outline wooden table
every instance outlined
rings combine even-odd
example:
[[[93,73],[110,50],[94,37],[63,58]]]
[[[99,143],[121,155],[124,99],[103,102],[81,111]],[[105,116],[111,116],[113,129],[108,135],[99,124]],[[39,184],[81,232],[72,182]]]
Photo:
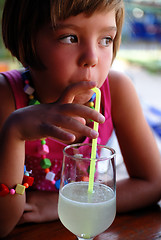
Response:
[[[157,240],[161,239],[161,200],[158,204],[149,208],[134,212],[120,215],[117,215],[111,227],[106,231],[95,238],[95,240]],[[21,226],[16,227],[13,231],[8,237],[3,239],[12,240],[76,240],[76,237],[71,233],[62,225],[60,221],[54,221],[54,222],[38,224],[29,224]]]

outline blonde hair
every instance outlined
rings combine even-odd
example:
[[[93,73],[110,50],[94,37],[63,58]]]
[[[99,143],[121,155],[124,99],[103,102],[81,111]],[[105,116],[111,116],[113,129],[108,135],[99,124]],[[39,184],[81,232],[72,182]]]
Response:
[[[113,51],[113,60],[115,57],[120,44],[122,27],[124,16],[124,11],[123,0],[43,0],[45,1],[37,0],[6,0],[5,2],[2,20],[2,34],[5,46],[8,48],[12,55],[16,57],[24,66],[28,66],[39,69],[44,67],[41,62],[36,51],[35,42],[36,44],[36,37],[37,33],[45,23],[50,23],[54,26],[56,26],[58,20],[64,20],[71,16],[75,16],[81,13],[86,13],[84,14],[90,15],[97,11],[109,11],[115,8],[116,18],[117,32],[116,36],[114,40]]]

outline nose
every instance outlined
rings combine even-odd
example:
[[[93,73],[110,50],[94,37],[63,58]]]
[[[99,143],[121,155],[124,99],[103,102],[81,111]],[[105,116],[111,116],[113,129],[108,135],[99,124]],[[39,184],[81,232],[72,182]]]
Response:
[[[97,48],[95,46],[89,45],[84,48],[83,49],[80,55],[79,61],[79,65],[82,67],[86,68],[95,67],[98,63],[98,55]]]

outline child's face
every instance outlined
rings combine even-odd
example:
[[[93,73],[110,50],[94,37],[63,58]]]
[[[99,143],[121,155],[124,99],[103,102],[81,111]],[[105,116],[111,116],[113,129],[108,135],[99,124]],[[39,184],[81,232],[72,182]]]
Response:
[[[111,65],[113,53],[113,40],[116,34],[115,11],[109,11],[111,12],[95,13],[89,17],[85,16],[83,13],[76,16],[73,16],[63,21],[58,23],[56,31],[51,28],[51,26],[44,26],[39,32],[37,36],[36,50],[42,62],[46,66],[46,70],[42,71],[39,77],[45,79],[45,83],[49,85],[53,95],[59,97],[64,89],[71,84],[81,81],[95,81],[98,88],[102,85],[108,74]]]

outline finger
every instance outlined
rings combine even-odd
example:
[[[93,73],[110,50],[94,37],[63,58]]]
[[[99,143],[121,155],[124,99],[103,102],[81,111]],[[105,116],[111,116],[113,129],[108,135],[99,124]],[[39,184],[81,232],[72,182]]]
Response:
[[[64,129],[69,129],[69,126],[68,128],[64,127],[66,126],[65,122],[65,118],[64,121],[60,121],[60,123],[50,124],[44,123],[46,124],[41,125],[39,133],[40,133],[41,138],[44,137],[52,137],[60,141],[67,142],[73,142],[75,139],[75,135],[70,132]],[[61,128],[60,126],[61,124]],[[40,138],[39,136],[38,138]]]
[[[79,121],[72,117],[68,116],[60,116],[59,118],[59,122],[54,123],[53,125],[51,124],[46,124],[46,123],[41,126],[41,135],[45,134],[43,135],[49,134],[47,135],[58,139],[64,141],[66,141],[66,135],[67,137],[70,133],[73,137],[74,136],[74,138],[68,138],[70,142],[74,141],[75,140],[75,136],[69,132],[73,132],[82,134],[84,136],[91,137],[89,138],[94,138],[98,137],[98,133],[89,127],[83,124]],[[45,137],[47,137],[46,135]]]
[[[86,124],[86,120],[84,118],[78,117],[72,117],[84,125]]]
[[[33,212],[36,212],[36,208],[31,204],[27,203],[25,203],[24,212],[20,219],[18,223],[18,225],[23,224],[27,222],[31,222],[30,221],[32,218],[33,213],[36,214]]]
[[[105,117],[100,113],[99,113],[93,109],[88,107],[88,106],[81,105],[77,104],[65,104],[61,105],[61,106],[59,110],[59,112],[61,112],[64,117],[64,115],[73,116],[78,116],[85,119],[92,119],[92,120],[97,122],[100,123],[104,123],[105,119]]]
[[[31,204],[27,203],[25,205],[24,211],[32,211],[33,210],[33,206]]]
[[[72,103],[74,100],[75,96],[76,96],[95,87],[96,85],[96,83],[91,81],[81,81],[83,82],[79,82],[71,85],[67,88],[66,88],[64,92],[59,100],[60,103]]]
[[[32,222],[38,222],[36,223],[41,222],[41,217],[39,213],[35,211],[31,211],[33,212],[25,212],[22,216],[18,224],[22,224]]]

